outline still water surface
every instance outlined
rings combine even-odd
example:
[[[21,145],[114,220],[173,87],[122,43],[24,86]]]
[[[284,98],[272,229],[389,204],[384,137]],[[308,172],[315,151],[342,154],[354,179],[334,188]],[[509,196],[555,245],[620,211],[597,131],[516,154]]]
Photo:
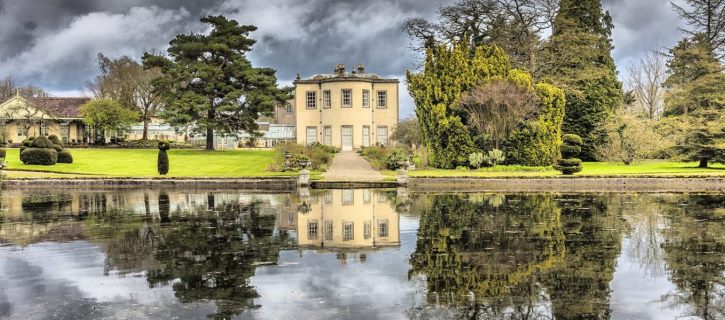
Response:
[[[725,195],[687,194],[408,194],[401,190],[330,190],[299,194],[261,194],[216,190],[174,191],[150,190],[101,191],[33,191],[5,191],[1,197],[0,232],[0,319],[422,319],[725,319]]]

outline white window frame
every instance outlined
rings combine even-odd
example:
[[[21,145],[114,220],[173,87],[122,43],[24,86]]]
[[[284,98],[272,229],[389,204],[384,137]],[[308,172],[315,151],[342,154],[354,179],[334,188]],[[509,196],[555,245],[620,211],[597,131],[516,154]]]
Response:
[[[326,126],[324,127],[323,128],[323,144],[326,145],[331,146],[332,144],[332,126]]]
[[[376,133],[376,143],[382,146],[387,146],[389,139],[389,133],[388,126],[377,126]],[[384,130],[384,135],[381,134],[381,129]],[[386,137],[383,140],[382,137]]]
[[[372,233],[371,222],[370,220],[366,220],[365,222],[364,220],[364,229],[363,231],[364,235],[364,239],[368,239],[371,238]]]
[[[349,241],[354,240],[354,222],[350,221],[343,221],[342,224],[343,241]]]
[[[352,189],[343,189],[341,193],[341,199],[342,205],[354,205],[354,190]]]
[[[353,98],[352,89],[341,89],[341,104],[342,108],[352,108],[352,104]]]
[[[362,129],[362,143],[363,147],[370,147],[370,126],[363,126]]]
[[[377,100],[376,98],[377,104],[377,108],[382,109],[388,108],[387,107],[387,91],[383,90],[379,90],[381,91],[377,91],[377,96],[376,94]]]
[[[379,220],[378,221],[378,237],[383,238],[389,237],[389,220],[387,219],[381,219]]]
[[[326,109],[330,109],[331,107],[331,100],[332,102],[331,95],[331,91],[329,90],[324,90],[323,93],[323,108]]]
[[[317,109],[316,104],[317,100],[316,93],[315,91],[307,91],[306,94],[306,108],[309,109]]]
[[[324,223],[324,240],[330,241],[333,240],[333,221],[331,220],[325,220]]]
[[[365,108],[369,108],[370,106],[370,90],[364,89],[362,93],[362,107]]]
[[[310,145],[314,144],[318,142],[317,137],[318,132],[317,131],[318,128],[313,126],[309,126],[307,127],[306,128],[305,136],[306,140],[306,144]],[[312,129],[314,132],[313,137],[314,135],[314,140],[310,141],[311,134],[310,136],[310,133]]]
[[[318,238],[319,229],[319,225],[317,220],[308,220],[307,225],[308,228],[307,233],[308,240],[317,240]]]

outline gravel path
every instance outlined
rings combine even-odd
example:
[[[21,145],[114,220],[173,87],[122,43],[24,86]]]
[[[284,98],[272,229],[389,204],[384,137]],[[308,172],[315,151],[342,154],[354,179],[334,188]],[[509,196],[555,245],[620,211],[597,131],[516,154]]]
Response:
[[[323,175],[324,180],[329,181],[382,181],[384,177],[381,173],[373,169],[365,159],[354,151],[343,151],[336,154],[329,168]]]

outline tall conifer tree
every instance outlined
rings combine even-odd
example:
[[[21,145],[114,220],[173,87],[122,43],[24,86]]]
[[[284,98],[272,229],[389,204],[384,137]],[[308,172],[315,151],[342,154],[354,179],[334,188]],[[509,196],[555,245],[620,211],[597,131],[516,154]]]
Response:
[[[548,51],[543,73],[546,79],[566,90],[566,113],[563,131],[581,136],[584,140],[584,147],[582,151],[582,160],[594,160],[596,147],[607,141],[605,132],[600,129],[607,119],[609,114],[623,100],[622,86],[617,77],[616,67],[611,54],[612,48],[611,34],[613,27],[611,16],[602,10],[601,0],[561,0],[560,9],[553,23],[553,32],[548,45]]]

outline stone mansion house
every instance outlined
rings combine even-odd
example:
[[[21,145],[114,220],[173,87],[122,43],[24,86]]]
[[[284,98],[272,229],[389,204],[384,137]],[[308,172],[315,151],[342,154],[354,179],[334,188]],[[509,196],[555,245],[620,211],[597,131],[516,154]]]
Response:
[[[256,120],[262,137],[255,137],[245,132],[229,135],[215,136],[215,147],[219,149],[235,148],[240,146],[255,147],[272,147],[281,142],[295,142],[299,144],[319,143],[345,150],[350,150],[373,145],[387,145],[390,135],[398,123],[399,111],[399,81],[395,79],[385,79],[375,74],[366,73],[364,65],[360,64],[356,69],[348,72],[344,65],[337,65],[333,73],[316,75],[308,79],[297,78],[294,82],[295,87],[294,98],[277,107],[271,115]],[[18,143],[30,136],[56,134],[65,142],[93,142],[94,138],[84,122],[79,108],[91,98],[77,98],[55,97],[39,98],[21,97],[18,93],[15,97],[0,98],[0,116],[3,122],[4,140]],[[152,119],[149,129],[149,139],[162,139],[204,145],[206,136],[180,133],[159,119]],[[128,141],[141,139],[143,126],[139,124],[131,127],[125,136]]]

